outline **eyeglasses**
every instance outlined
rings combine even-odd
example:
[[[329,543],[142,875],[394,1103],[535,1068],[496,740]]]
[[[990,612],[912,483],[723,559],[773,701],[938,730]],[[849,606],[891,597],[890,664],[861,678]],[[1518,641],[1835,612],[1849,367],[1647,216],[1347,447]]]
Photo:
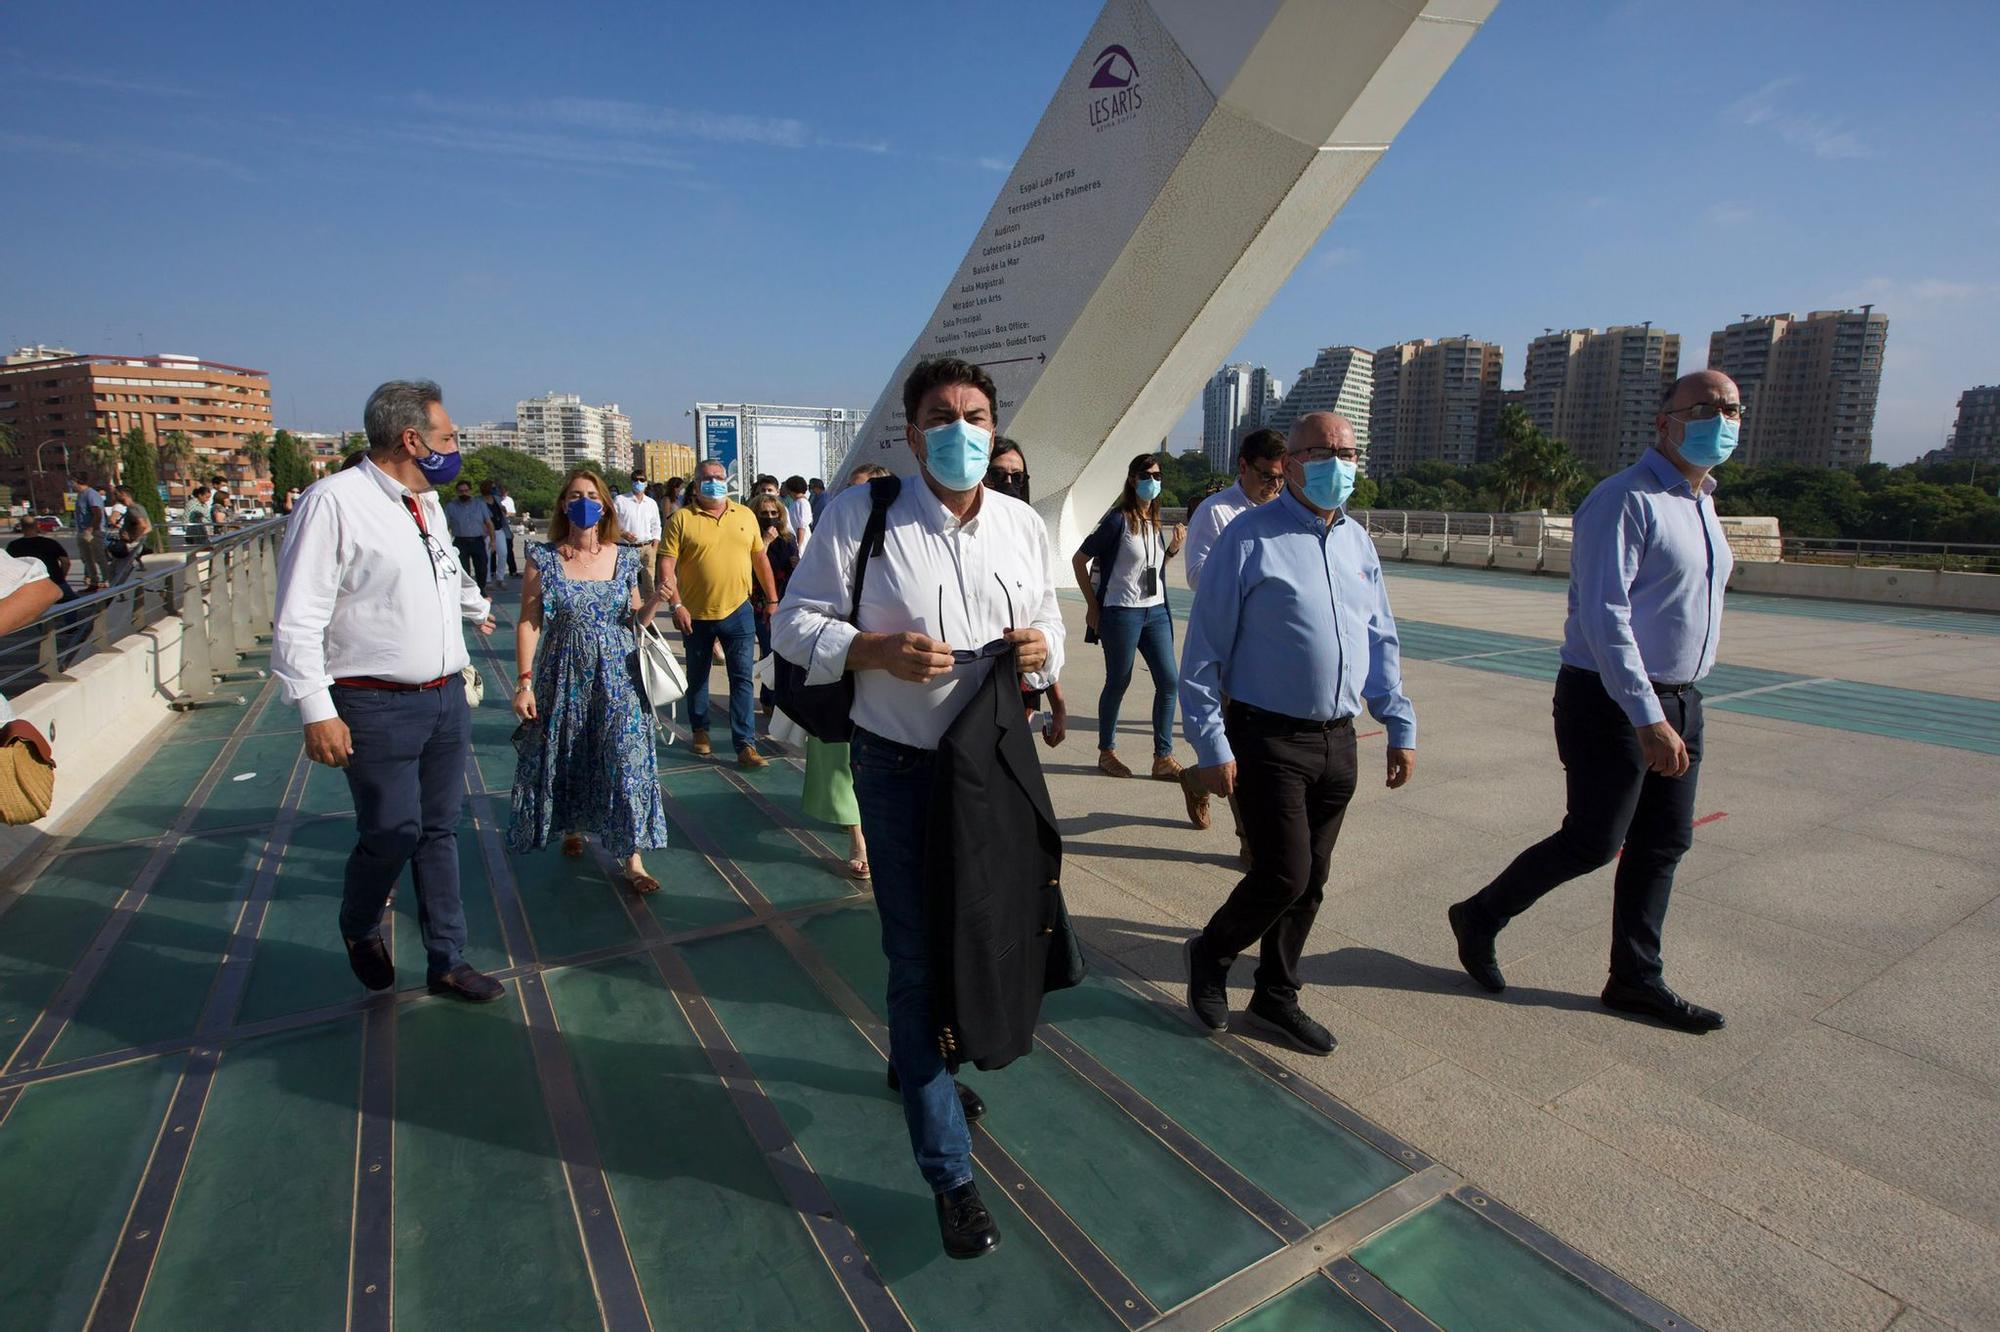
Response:
[[[1029,480],[1029,475],[1025,470],[1019,471],[1013,471],[997,466],[990,466],[986,474],[986,480],[989,484],[1000,485],[1008,484],[1015,479],[1024,483]]]
[[[1718,404],[1705,403],[1667,412],[1669,416],[1684,415],[1693,420],[1706,420],[1721,416],[1734,420],[1741,420],[1746,414],[1746,408],[1741,402],[1726,402]]]
[[[429,532],[420,529],[419,534],[433,565],[435,576],[441,581],[457,578],[462,570],[450,550]]]
[[[1357,462],[1360,456],[1357,449],[1335,449],[1322,447],[1295,452],[1289,455],[1305,464],[1316,463],[1336,459],[1346,462]]]
[[[1014,645],[1003,635],[976,649],[954,649],[951,654],[955,664],[964,664],[1005,655]],[[993,577],[1001,587],[1008,607],[1007,625],[1011,626],[1015,624],[1014,609],[1004,579],[996,572]],[[944,620],[944,590],[941,584],[938,591],[938,612],[937,623],[941,634]]]

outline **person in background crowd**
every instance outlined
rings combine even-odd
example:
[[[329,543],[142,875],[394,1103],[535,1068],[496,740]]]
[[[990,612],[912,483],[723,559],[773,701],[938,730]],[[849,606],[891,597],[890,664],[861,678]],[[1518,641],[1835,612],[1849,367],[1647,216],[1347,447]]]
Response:
[[[488,565],[486,554],[493,534],[490,515],[484,502],[475,498],[469,483],[461,480],[456,486],[456,499],[443,506],[450,534],[464,567],[473,574],[482,596],[487,595]]]
[[[752,490],[752,499],[767,496],[782,499],[780,483],[776,477],[766,474],[757,477]]]
[[[980,690],[998,658],[1025,674],[1060,674],[1063,637],[1046,526],[1032,508],[983,487],[995,426],[997,391],[985,369],[948,357],[920,362],[903,384],[907,443],[922,472],[904,482],[889,510],[881,552],[871,558],[859,606],[851,608],[851,570],[872,510],[871,487],[853,486],[829,504],[820,530],[801,560],[773,630],[776,650],[807,669],[806,684],[830,683],[851,670],[854,690],[850,762],[868,854],[883,861],[872,881],[889,971],[887,997],[892,1066],[917,1164],[932,1192],[943,1247],[950,1258],[979,1258],[999,1245],[999,1230],[980,1197],[971,1165],[966,1109],[984,1110],[952,1077],[938,1044],[926,919],[925,851],[938,745],[966,702]]]
[[[869,881],[871,873],[851,769],[851,753],[849,744],[824,742],[808,737],[806,744],[806,762],[803,810],[809,817],[843,827],[849,838],[849,855],[845,866],[850,876],[858,881]],[[867,479],[890,475],[886,468],[870,466]],[[785,570],[780,586],[780,604],[792,570]],[[758,502],[768,512],[774,502],[767,499]],[[773,555],[773,568],[778,568],[778,557]],[[763,640],[764,649],[769,651],[769,640]],[[782,507],[776,513],[782,522]]]
[[[802,476],[794,475],[785,480],[782,487],[783,501],[798,548],[803,552],[809,541],[811,528],[815,520],[807,492],[807,482]]]
[[[827,492],[824,480],[818,477],[812,477],[809,482],[809,502],[813,522],[816,526],[827,502]]]
[[[489,584],[497,584],[503,577],[501,547],[509,543],[506,512],[500,503],[497,485],[489,479],[481,482],[479,489],[480,501],[486,508],[492,531],[492,537],[486,555],[486,566]]]
[[[71,482],[75,487],[74,518],[78,549],[84,569],[85,585],[82,591],[87,594],[97,591],[109,581],[108,574],[109,561],[106,551],[109,527],[105,502],[101,492],[87,482]]]
[[[786,506],[768,496],[753,500],[752,508],[757,520],[763,550],[769,562],[775,585],[776,599],[769,603],[764,602],[762,589],[753,586],[752,599],[756,617],[757,646],[760,659],[771,651],[771,617],[783,597],[791,575],[798,562],[800,549],[789,522]],[[762,713],[767,719],[772,715],[773,695],[769,689],[762,689],[759,698]]]
[[[1172,756],[1177,679],[1171,616],[1165,596],[1166,563],[1178,554],[1186,531],[1182,525],[1165,532],[1159,516],[1162,471],[1157,455],[1147,453],[1132,458],[1118,504],[1081,545],[1072,559],[1073,570],[1086,602],[1087,641],[1102,642],[1107,673],[1099,702],[1099,769],[1111,777],[1130,778],[1133,772],[1116,756],[1116,734],[1120,705],[1130,682],[1135,652],[1143,655],[1154,681],[1152,779],[1180,785],[1190,820],[1197,829],[1209,827],[1208,795]]]
[[[516,531],[519,525],[517,507],[505,483],[496,483],[496,495],[501,514],[501,521],[496,522],[496,533],[505,556],[507,577],[519,577],[516,549]]]
[[[213,535],[220,536],[236,518],[234,498],[230,491],[218,482],[212,484],[209,526]]]
[[[617,496],[615,506],[620,542],[633,548],[639,557],[641,569],[639,585],[641,598],[649,603],[654,599],[655,569],[663,524],[659,506],[647,493],[647,483],[644,471],[634,471],[629,492]]]
[[[467,931],[460,889],[457,840],[472,727],[463,673],[470,661],[458,618],[491,635],[490,603],[438,535],[446,525],[433,486],[452,482],[461,465],[455,429],[433,381],[390,381],[373,391],[363,414],[370,450],[361,462],[306,489],[289,524],[279,560],[271,670],[303,719],[307,758],[347,772],[359,837],[346,869],[339,924],[354,975],[371,991],[393,989],[396,969],[379,931],[386,903],[406,864],[413,877],[431,992],[481,1002],[501,998],[505,988],[464,961]]]
[[[1605,1007],[1699,1035],[1725,1026],[1723,1014],[1682,998],[1664,983],[1661,938],[1675,870],[1691,844],[1697,782],[1704,753],[1703,697],[1696,685],[1715,664],[1732,554],[1714,510],[1712,471],[1734,452],[1744,408],[1737,384],[1721,372],[1706,370],[1679,379],[1656,415],[1654,444],[1634,465],[1598,484],[1576,511],[1568,612],[1554,697],[1554,733],[1567,784],[1567,814],[1558,831],[1520,853],[1496,879],[1447,911],[1463,967],[1489,992],[1505,989],[1494,946],[1498,931],[1557,886],[1616,860],[1608,982],[1600,995]]]
[[[190,549],[205,547],[211,543],[210,529],[212,518],[211,500],[212,490],[206,485],[197,485],[191,493],[183,515],[185,545]]]
[[[678,476],[666,480],[663,501],[663,520],[683,505],[684,498],[684,480]]]
[[[283,496],[280,505],[280,513],[289,515],[295,507],[300,494],[299,488],[294,487],[287,490]]]
[[[775,581],[753,513],[729,498],[726,467],[718,460],[705,460],[697,468],[698,497],[668,520],[661,540],[658,575],[665,602],[683,636],[687,655],[687,707],[694,754],[712,754],[708,731],[709,679],[713,649],[722,646],[730,694],[730,727],[739,766],[753,770],[767,764],[755,745],[753,670],[757,618],[749,599],[753,581],[768,606],[777,604]]]
[[[1276,497],[1284,487],[1286,436],[1275,429],[1261,428],[1247,432],[1238,445],[1236,483],[1204,499],[1188,517],[1184,572],[1190,590],[1198,592],[1200,573],[1215,540],[1235,517]]]
[[[1376,551],[1366,531],[1343,514],[1359,469],[1353,427],[1336,413],[1314,412],[1300,416],[1289,434],[1284,494],[1234,519],[1215,540],[1190,617],[1180,686],[1187,734],[1202,764],[1194,776],[1216,795],[1237,792],[1251,858],[1249,870],[1200,933],[1185,944],[1189,1007],[1204,1026],[1219,1031],[1228,1024],[1227,971],[1243,949],[1258,943],[1260,957],[1246,1022],[1311,1055],[1330,1055],[1336,1039],[1300,1006],[1299,962],[1328,880],[1331,856],[1357,782],[1355,718],[1365,706],[1387,729],[1386,786],[1400,789],[1415,768],[1416,715],[1401,686],[1399,643]]]
[[[658,601],[642,597],[637,584],[643,555],[622,537],[606,481],[591,467],[578,467],[565,476],[545,544],[530,545],[516,640],[517,672],[513,708],[523,725],[507,842],[521,855],[543,848],[560,829],[564,856],[581,857],[589,833],[622,865],[629,886],[642,895],[661,888],[643,864],[641,851],[668,845],[668,831],[657,778],[655,722],[637,678],[635,628],[652,621]]]
[[[48,578],[57,591],[56,603],[68,603],[82,595],[66,581],[73,562],[69,552],[56,538],[36,534],[15,538],[6,546],[6,553],[12,557],[38,560],[43,564]]]
[[[989,488],[1027,503],[1030,498],[1030,479],[1021,445],[1013,439],[995,435],[984,484]],[[1041,710],[1046,697],[1048,717],[1042,728],[1043,741],[1053,749],[1067,737],[1067,702],[1058,681],[1049,678],[1045,689],[1032,688],[1024,681],[1022,690],[1024,710],[1032,720]],[[877,468],[881,474],[888,475],[887,469]]]
[[[126,581],[143,568],[143,556],[153,528],[151,518],[130,487],[121,485],[115,489],[122,509],[114,541],[110,545],[113,562],[111,584],[115,586]]]

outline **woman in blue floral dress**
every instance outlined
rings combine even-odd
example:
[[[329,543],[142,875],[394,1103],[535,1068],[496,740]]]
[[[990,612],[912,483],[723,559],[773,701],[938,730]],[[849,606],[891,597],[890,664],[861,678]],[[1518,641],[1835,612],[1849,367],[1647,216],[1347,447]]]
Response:
[[[620,859],[633,890],[650,894],[661,887],[645,870],[640,852],[667,845],[668,831],[657,778],[654,721],[639,686],[633,625],[649,622],[658,603],[643,602],[637,588],[638,552],[618,544],[618,527],[607,484],[594,469],[577,467],[564,479],[546,543],[529,546],[517,643],[517,686],[512,706],[525,725],[517,732],[518,763],[508,836],[509,848],[521,854],[542,848],[560,832],[564,855],[582,856],[586,834],[597,837],[607,852]]]

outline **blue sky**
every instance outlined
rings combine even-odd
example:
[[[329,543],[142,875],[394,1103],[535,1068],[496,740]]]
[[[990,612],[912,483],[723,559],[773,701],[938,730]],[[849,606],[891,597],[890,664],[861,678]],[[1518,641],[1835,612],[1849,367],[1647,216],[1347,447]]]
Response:
[[[868,406],[929,312],[1096,13],[1093,3],[667,4],[139,4],[12,7],[0,56],[1,343],[57,342],[86,351],[184,352],[270,370],[281,424],[347,429],[372,384],[396,374],[435,375],[461,421],[508,417],[517,398],[553,389],[623,403],[641,436],[688,437],[683,413],[697,398]],[[1899,462],[1940,443],[1961,388],[2000,381],[2000,112],[2000,5],[1959,3],[1505,0],[1231,358],[1266,363],[1290,380],[1321,345],[1471,333],[1505,345],[1507,383],[1518,385],[1526,340],[1545,328],[1651,321],[1682,334],[1684,366],[1702,363],[1708,333],[1740,315],[1874,303],[1891,317],[1876,457]],[[1192,412],[1174,430],[1175,447],[1197,442]]]

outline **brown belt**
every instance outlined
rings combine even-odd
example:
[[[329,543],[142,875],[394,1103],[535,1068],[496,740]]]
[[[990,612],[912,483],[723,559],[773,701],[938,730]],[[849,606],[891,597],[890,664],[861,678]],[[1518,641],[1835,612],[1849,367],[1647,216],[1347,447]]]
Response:
[[[334,680],[334,685],[394,692],[415,692],[432,690],[442,687],[457,676],[449,675],[421,683],[409,683],[385,680],[375,677],[354,677],[338,678]]]

